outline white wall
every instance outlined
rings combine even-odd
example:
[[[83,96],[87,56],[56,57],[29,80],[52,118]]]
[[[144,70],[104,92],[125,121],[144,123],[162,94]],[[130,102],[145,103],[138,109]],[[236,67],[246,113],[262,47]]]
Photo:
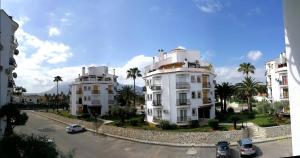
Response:
[[[293,151],[293,156],[300,155],[300,114],[299,116],[300,108],[300,99],[299,95],[300,91],[300,19],[300,0],[284,0],[284,12],[285,34],[285,39],[287,59],[288,71],[289,93],[290,104],[291,122],[292,143]]]

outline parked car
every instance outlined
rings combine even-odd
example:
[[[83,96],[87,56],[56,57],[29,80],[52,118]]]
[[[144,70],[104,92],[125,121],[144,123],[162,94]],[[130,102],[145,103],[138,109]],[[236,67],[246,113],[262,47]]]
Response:
[[[252,143],[252,140],[248,138],[245,138],[238,141],[238,149],[241,157],[244,156],[255,156],[256,154],[256,150]]]
[[[83,127],[77,124],[73,124],[66,127],[66,132],[71,133],[75,133],[80,132],[85,130]]]
[[[216,146],[216,157],[219,158],[230,158],[230,148],[229,145],[231,144],[225,141],[221,141],[217,143]]]

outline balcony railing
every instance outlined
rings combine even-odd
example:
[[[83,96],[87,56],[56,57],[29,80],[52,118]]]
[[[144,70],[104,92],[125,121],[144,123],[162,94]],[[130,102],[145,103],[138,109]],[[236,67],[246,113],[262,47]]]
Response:
[[[191,120],[191,117],[189,116],[180,116],[178,117],[177,118],[177,123],[186,123]]]
[[[150,86],[150,89],[153,90],[162,90],[162,86],[154,85],[155,86]]]
[[[108,90],[108,94],[114,94],[113,90]]]
[[[115,104],[115,100],[108,100],[108,104]]]
[[[17,65],[15,59],[12,57],[10,57],[9,60],[9,65],[16,67],[17,67]]]
[[[100,94],[100,90],[92,90],[92,94]]]
[[[176,89],[189,89],[190,88],[190,84],[187,82],[177,82],[176,85]]]
[[[210,104],[212,102],[211,99],[212,98],[203,98],[203,104]]]
[[[288,85],[288,81],[287,80],[285,81],[280,81],[279,84],[282,85]]]
[[[190,105],[190,99],[177,99],[177,104],[175,105],[179,106],[183,106]]]
[[[202,87],[205,88],[211,88],[211,86],[209,82],[203,82]]]
[[[101,103],[101,101],[99,100],[92,100],[91,103],[93,105],[100,105]]]
[[[289,99],[289,98],[288,94],[280,94],[280,99]]]
[[[82,94],[83,93],[82,89],[78,90],[77,89],[76,94]]]
[[[161,100],[153,100],[153,106],[162,106]]]

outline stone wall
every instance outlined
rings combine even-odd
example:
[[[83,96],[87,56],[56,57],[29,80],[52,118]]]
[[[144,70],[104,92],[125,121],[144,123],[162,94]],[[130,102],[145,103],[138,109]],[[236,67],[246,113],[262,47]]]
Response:
[[[290,125],[279,125],[281,126],[265,127],[260,127],[259,130],[263,133],[266,138],[277,137],[291,135],[291,130]]]
[[[159,142],[177,144],[214,144],[222,140],[231,142],[235,142],[242,138],[243,136],[244,131],[242,130],[230,131],[226,131],[204,132],[189,132],[167,131],[161,131],[147,130],[137,129],[118,127],[107,125],[102,125],[100,129],[100,131],[104,133],[105,134],[109,134],[117,136],[125,137],[133,139],[143,140],[144,141]]]

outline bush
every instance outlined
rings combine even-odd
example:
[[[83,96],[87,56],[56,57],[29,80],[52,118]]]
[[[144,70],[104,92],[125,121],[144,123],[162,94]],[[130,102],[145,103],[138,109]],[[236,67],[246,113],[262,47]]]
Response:
[[[197,120],[191,120],[190,123],[190,127],[195,128],[199,127],[199,121]]]
[[[254,119],[255,117],[255,112],[249,112],[248,115],[249,120],[250,119]]]
[[[271,104],[270,103],[266,101],[261,101],[263,102],[258,102],[257,105],[257,110],[258,112],[263,114],[268,113],[270,112],[271,108]]]
[[[227,112],[231,114],[235,113],[233,108],[232,107],[228,107],[230,108],[227,108]]]
[[[208,122],[208,124],[211,128],[216,129],[218,128],[219,124],[219,120],[215,119],[210,119]]]
[[[161,120],[159,123],[159,127],[162,129],[167,130],[176,129],[177,127],[177,125],[175,124],[170,124],[170,122],[166,120]]]
[[[133,119],[129,119],[128,122],[131,126],[137,126],[140,120],[140,118],[131,118]]]

